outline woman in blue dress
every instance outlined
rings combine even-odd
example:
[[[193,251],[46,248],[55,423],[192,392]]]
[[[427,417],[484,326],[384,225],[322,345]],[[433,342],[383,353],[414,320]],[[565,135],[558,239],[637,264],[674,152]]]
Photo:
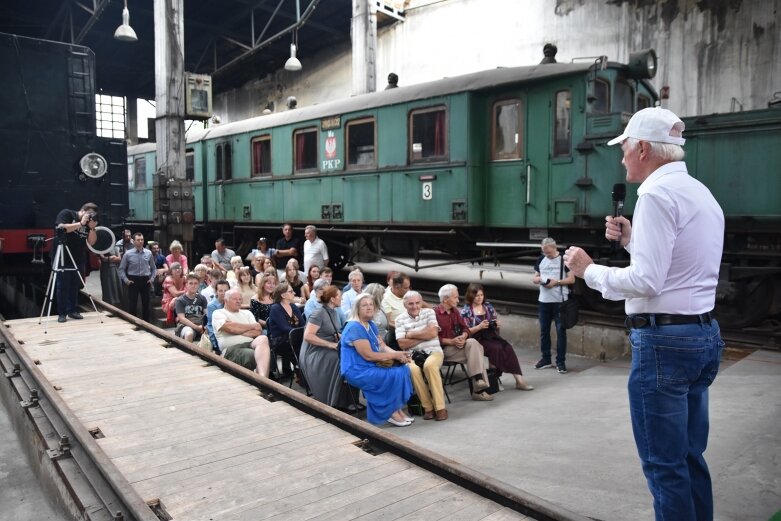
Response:
[[[395,351],[385,345],[379,337],[377,328],[372,319],[375,313],[375,306],[373,296],[362,292],[353,302],[349,319],[343,331],[340,341],[341,358],[340,365],[341,372],[349,384],[362,390],[367,402],[367,420],[373,424],[380,424],[386,421],[398,427],[408,426],[413,420],[402,411],[413,392],[409,368],[405,365],[410,361],[408,352]],[[392,365],[394,361],[399,361],[402,365]]]

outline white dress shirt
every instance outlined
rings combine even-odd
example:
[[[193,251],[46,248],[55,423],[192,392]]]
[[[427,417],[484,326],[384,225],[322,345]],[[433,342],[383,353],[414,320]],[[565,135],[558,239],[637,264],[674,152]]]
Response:
[[[321,269],[325,267],[325,264],[329,259],[327,247],[323,240],[317,237],[312,241],[306,240],[304,243],[304,272],[308,274],[309,272],[309,267],[314,264],[319,266]]]
[[[593,264],[586,269],[584,279],[588,286],[602,293],[604,298],[612,300],[625,300],[625,310],[628,315],[640,313],[661,313],[693,315],[711,311],[715,304],[715,293],[723,249],[724,213],[706,186],[689,175],[684,162],[671,162],[657,169],[640,185],[633,218],[631,239],[626,248],[631,255],[630,267],[614,268]]]

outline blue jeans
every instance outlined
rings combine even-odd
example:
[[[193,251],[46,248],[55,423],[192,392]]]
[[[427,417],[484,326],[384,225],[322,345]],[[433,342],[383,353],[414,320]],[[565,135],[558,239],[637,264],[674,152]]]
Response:
[[[566,330],[561,323],[559,311],[560,303],[556,302],[552,303],[539,302],[540,342],[542,357],[545,361],[551,361],[551,339],[550,334],[551,322],[555,321],[557,336],[556,366],[563,365],[565,362],[567,341],[566,334]]]
[[[629,336],[632,349],[632,361],[628,384],[631,421],[637,449],[653,500],[656,520],[711,520],[713,516],[713,501],[710,475],[703,454],[706,449],[709,429],[708,388],[717,375],[723,345],[718,324],[715,320],[708,324],[695,324],[660,326],[651,325],[640,329],[632,329]]]

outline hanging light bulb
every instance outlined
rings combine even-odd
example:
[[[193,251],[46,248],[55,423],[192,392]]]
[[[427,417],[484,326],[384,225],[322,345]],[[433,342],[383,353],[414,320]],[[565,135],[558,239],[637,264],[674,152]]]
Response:
[[[296,51],[297,49],[295,43],[291,43],[290,48],[290,58],[286,62],[283,69],[290,71],[299,71],[302,69],[302,65],[300,61],[296,56]]]
[[[122,15],[122,23],[116,30],[114,36],[116,40],[127,42],[134,42],[138,40],[136,33],[129,24],[129,11],[127,7],[127,0],[125,0]]]

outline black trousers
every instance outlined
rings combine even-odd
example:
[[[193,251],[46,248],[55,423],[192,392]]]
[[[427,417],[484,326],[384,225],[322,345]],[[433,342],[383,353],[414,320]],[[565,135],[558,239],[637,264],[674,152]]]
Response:
[[[144,321],[149,322],[150,316],[150,285],[148,276],[128,276],[128,280],[132,282],[128,287],[128,312],[133,315],[137,316],[137,300],[140,295],[142,308],[141,317]]]

